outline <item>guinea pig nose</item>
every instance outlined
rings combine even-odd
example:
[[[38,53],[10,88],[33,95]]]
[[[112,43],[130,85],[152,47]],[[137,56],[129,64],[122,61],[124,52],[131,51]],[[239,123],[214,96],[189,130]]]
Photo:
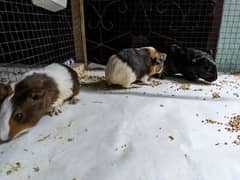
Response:
[[[23,114],[21,113],[17,113],[14,118],[15,121],[19,123],[21,123],[23,119]]]

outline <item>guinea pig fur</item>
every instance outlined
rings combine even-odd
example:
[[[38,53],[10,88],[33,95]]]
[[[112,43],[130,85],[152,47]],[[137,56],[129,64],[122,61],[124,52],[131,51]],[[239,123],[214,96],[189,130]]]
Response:
[[[210,51],[204,51],[197,49],[193,48],[181,47],[177,45],[173,44],[167,51],[167,58],[164,64],[164,70],[162,74],[164,76],[170,76],[178,73],[182,74],[185,79],[192,81],[196,80],[200,78],[201,78],[209,82],[215,81],[217,78],[217,68],[215,63],[213,59],[213,53]]]
[[[163,69],[163,62],[166,58],[167,55],[164,53],[158,52],[155,48],[151,47],[143,47],[141,48],[130,48],[124,49],[110,57],[106,66],[105,72],[105,76],[106,80],[109,84],[113,84],[120,85],[126,88],[137,87],[133,83],[138,80],[146,84],[149,84],[148,79],[153,75],[159,73],[161,73]]]
[[[6,98],[3,102],[0,112],[0,141],[6,141],[10,140],[25,131],[32,127],[40,120],[42,116],[48,113],[57,113],[61,110],[60,107],[63,103],[63,102],[68,100],[74,102],[74,98],[79,92],[80,86],[77,73],[71,69],[71,68],[61,64],[54,63],[42,68],[28,72],[17,82],[13,85],[14,89],[14,93]]]
[[[10,84],[4,84],[0,83],[0,107],[2,103],[6,97],[11,95],[13,92],[12,88]]]

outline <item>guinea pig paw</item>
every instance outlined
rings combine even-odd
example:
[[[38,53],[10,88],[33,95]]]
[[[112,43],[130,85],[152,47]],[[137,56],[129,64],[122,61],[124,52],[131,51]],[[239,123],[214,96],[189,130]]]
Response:
[[[150,81],[142,81],[137,84],[143,85],[147,85],[148,86],[152,85],[152,82]]]
[[[50,116],[59,115],[61,112],[62,114],[62,111],[60,107],[53,107],[51,111],[49,113]]]
[[[81,100],[78,98],[74,97],[69,100],[69,104],[76,104]]]
[[[138,88],[143,87],[139,84],[132,84],[128,87],[126,88]]]

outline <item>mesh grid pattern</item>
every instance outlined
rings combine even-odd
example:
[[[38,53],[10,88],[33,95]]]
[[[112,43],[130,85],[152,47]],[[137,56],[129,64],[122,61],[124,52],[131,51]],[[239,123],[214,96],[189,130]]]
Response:
[[[240,54],[240,1],[238,0],[225,0],[224,3],[224,8],[222,21],[218,46],[218,51],[216,60],[220,71],[231,72],[235,72],[240,71],[240,58],[239,60]]]
[[[87,45],[88,49],[88,57],[89,61],[99,62],[97,63],[105,64],[109,56],[122,48],[131,47],[136,47],[150,45],[160,49],[167,43],[178,43],[188,47],[205,48],[210,48],[216,50],[219,26],[215,26],[213,23],[214,15],[214,9],[216,6],[216,0],[133,0],[129,1],[125,0],[106,0],[102,1],[96,0],[89,0],[85,2],[86,22]]]
[[[58,12],[51,12],[42,8],[33,5],[30,0],[0,0],[0,62],[10,64],[32,64],[36,65],[43,64],[47,64],[53,62],[61,62],[74,57],[74,48],[70,2],[68,0],[68,8]]]

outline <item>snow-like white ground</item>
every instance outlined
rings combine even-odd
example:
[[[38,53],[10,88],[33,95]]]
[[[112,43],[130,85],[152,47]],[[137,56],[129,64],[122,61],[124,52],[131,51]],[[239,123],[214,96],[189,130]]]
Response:
[[[154,87],[145,86],[141,88],[128,90],[108,89],[100,83],[83,87],[79,95],[81,101],[76,105],[65,104],[61,115],[54,117],[45,116],[30,132],[0,146],[0,180],[25,180],[29,179],[38,180],[235,180],[240,179],[240,146],[233,143],[239,133],[225,131],[225,125],[221,125],[205,123],[206,118],[225,123],[234,115],[240,113],[240,103],[238,95],[240,87],[239,77],[221,74],[218,80],[211,85],[201,84],[190,84],[190,88],[185,82],[173,80],[161,80],[161,85]],[[213,99],[212,94],[219,95],[221,96]]]

